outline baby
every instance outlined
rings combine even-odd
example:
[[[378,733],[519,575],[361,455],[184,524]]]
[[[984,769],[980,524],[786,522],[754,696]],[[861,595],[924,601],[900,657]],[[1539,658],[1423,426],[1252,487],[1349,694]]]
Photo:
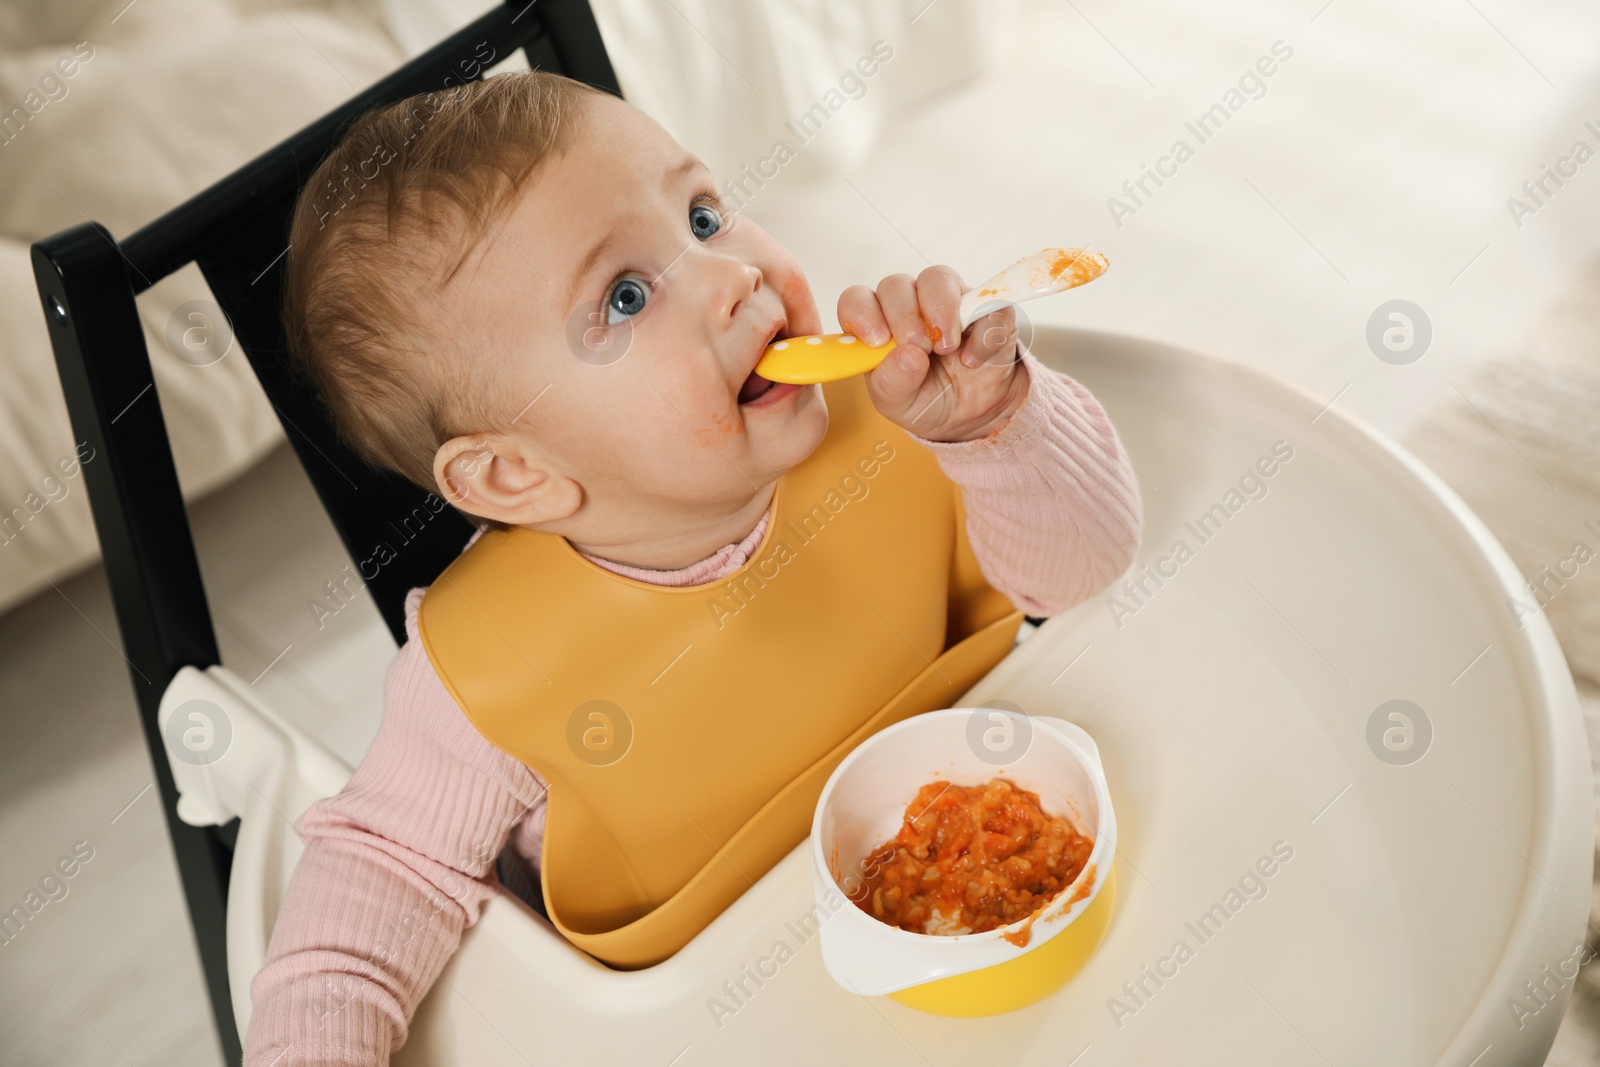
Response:
[[[502,878],[577,947],[618,968],[647,966],[669,957],[805,837],[820,784],[856,742],[904,716],[951,705],[1011,648],[1022,614],[1056,615],[1105,587],[1126,569],[1139,545],[1142,506],[1130,463],[1104,410],[1084,388],[1023,350],[1009,309],[960,329],[961,278],[947,266],[847,289],[836,308],[842,329],[897,348],[870,374],[827,386],[772,384],[753,369],[772,340],[824,330],[804,273],[783,244],[723,207],[706,167],[628,103],[551,74],[518,72],[406,101],[364,116],[310,178],[294,217],[285,302],[291,344],[344,436],[363,457],[441,495],[481,525],[460,559],[406,603],[407,639],[388,671],[383,721],[371,749],[342,793],[313,805],[296,824],[305,844],[253,989],[246,1064],[382,1064],[403,1044],[415,1009]]]

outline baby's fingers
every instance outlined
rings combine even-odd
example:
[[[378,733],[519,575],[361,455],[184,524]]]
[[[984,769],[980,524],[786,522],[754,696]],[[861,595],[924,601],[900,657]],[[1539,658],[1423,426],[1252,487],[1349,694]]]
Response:
[[[896,341],[902,346],[911,345],[919,346],[925,351],[931,350],[933,344],[928,338],[919,307],[916,280],[906,274],[896,274],[884,278],[879,284],[877,296],[884,315]]]
[[[934,350],[943,353],[955,351],[961,344],[961,330],[959,312],[962,285],[959,275],[949,266],[935,266],[922,271],[917,280],[917,297],[921,314]]]
[[[962,362],[969,367],[979,367],[989,365],[1003,366],[1010,362],[1015,350],[1017,332],[1015,309],[1009,306],[975,319],[969,330],[969,336],[962,353]]]
[[[920,392],[929,374],[931,357],[924,349],[914,344],[900,344],[867,376],[869,387],[880,410],[892,416],[904,413],[911,405]]]
[[[845,290],[839,300],[837,316],[843,330],[854,335],[870,345],[877,346],[890,341],[891,332],[875,292],[865,285],[854,285]]]

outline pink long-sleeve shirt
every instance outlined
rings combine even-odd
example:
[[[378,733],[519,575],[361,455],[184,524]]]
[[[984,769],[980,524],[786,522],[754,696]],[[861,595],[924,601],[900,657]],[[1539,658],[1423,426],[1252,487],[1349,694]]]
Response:
[[[253,1013],[245,1048],[245,1067],[322,1067],[383,1064],[404,1042],[415,1010],[498,885],[494,858],[508,845],[534,886],[544,824],[544,787],[536,773],[479,735],[438,678],[418,640],[415,615],[424,590],[415,589],[406,602],[407,639],[388,670],[381,727],[365,759],[340,794],[313,804],[295,824],[307,847],[294,872],[269,945],[267,962],[251,985]],[[1029,392],[1011,419],[987,438],[957,444],[913,438],[933,451],[943,471],[962,488],[972,549],[986,580],[1028,615],[1056,615],[1104,588],[1128,567],[1139,546],[1143,510],[1134,471],[1107,415],[1087,389],[1019,350]],[[759,546],[768,519],[764,517],[745,538],[682,570],[648,570],[591,557],[596,563],[637,579],[675,587],[710,583],[738,569]]]

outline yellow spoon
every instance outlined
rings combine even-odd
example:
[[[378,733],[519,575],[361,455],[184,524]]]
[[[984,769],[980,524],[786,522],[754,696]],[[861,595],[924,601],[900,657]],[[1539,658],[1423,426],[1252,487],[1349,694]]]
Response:
[[[1099,277],[1109,266],[1104,255],[1075,248],[1050,248],[1021,259],[963,297],[960,304],[960,325],[963,332],[978,318],[1008,306],[1077,287]],[[755,369],[756,374],[775,382],[806,384],[838,380],[872,371],[897,345],[892,339],[885,345],[871,346],[850,333],[788,338],[771,344]]]

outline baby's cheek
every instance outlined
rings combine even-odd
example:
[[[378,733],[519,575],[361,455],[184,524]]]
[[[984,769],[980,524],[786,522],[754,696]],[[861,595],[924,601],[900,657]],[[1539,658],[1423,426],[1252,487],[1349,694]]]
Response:
[[[803,302],[811,296],[808,284],[802,275],[791,273],[786,276],[782,284],[780,291],[786,305],[796,305]]]
[[[680,395],[663,411],[655,422],[656,431],[641,435],[642,440],[654,442],[653,449],[663,453],[674,451],[694,453],[713,451],[745,430],[737,411],[720,407],[701,398],[697,401]],[[642,427],[633,427],[636,434]]]
[[[679,418],[679,423],[689,434],[690,440],[695,447],[702,449],[723,447],[724,443],[743,433],[744,427],[740,412],[729,403],[726,382],[709,370],[704,377],[697,379],[693,385],[685,384],[685,391],[676,401],[680,410],[688,414],[688,419]]]
[[[786,276],[780,287],[780,292],[789,320],[789,333],[808,334],[819,332],[821,326],[813,295],[805,276],[797,271]]]
[[[743,432],[744,428],[742,420],[728,412],[714,411],[705,422],[700,433],[695,434],[695,442],[702,447],[714,446]]]

